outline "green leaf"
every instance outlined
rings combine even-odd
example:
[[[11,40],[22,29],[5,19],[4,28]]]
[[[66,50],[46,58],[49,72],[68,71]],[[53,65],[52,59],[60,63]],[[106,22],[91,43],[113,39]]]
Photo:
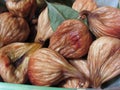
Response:
[[[71,7],[73,3],[75,0],[46,0],[49,2],[54,2],[63,4],[67,5]]]
[[[99,7],[106,6],[111,6],[117,8],[118,6],[119,0],[95,0],[97,4]]]
[[[71,8],[67,6],[58,4],[50,3],[47,2],[48,8],[48,14],[50,19],[51,27],[53,28],[54,32],[58,26],[64,21],[68,19],[77,19],[79,15],[79,13]]]
[[[120,0],[119,1],[118,8],[120,8]]]

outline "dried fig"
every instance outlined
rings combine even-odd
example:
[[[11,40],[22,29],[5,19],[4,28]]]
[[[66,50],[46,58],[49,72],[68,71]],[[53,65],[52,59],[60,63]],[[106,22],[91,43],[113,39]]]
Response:
[[[105,6],[107,7],[101,7],[91,12],[86,11],[82,11],[80,15],[82,17],[83,15],[87,15],[88,20],[90,29],[93,34],[97,37],[106,36],[115,37],[120,39],[120,27],[119,29],[120,25],[120,10],[116,8],[112,7]]]
[[[83,85],[85,84],[85,80],[84,77],[81,72],[80,72],[65,60],[63,56],[62,56],[58,53],[52,50],[53,49],[46,48],[42,48],[38,50],[34,52],[34,53],[30,58],[29,64],[28,67],[28,75],[31,82],[33,84],[41,86],[49,86],[58,84],[59,82],[67,78],[72,77],[80,78],[81,82],[82,80]]]
[[[0,47],[1,47],[8,44],[15,42],[24,41],[26,40],[28,36],[30,31],[29,28],[28,24],[23,18],[14,16],[14,15],[8,12],[4,12],[6,13],[1,13],[0,16]]]
[[[70,60],[70,63],[80,71],[83,73],[87,80],[88,79],[89,79],[90,76],[89,71],[87,60],[77,59],[72,59],[74,60]]]
[[[95,41],[94,41],[90,47],[90,49],[88,55],[88,62],[90,74],[90,78],[91,84],[93,88],[97,88],[101,86],[101,84],[102,84],[107,81],[111,79],[120,74],[120,40],[116,38],[111,37],[107,37],[107,36],[105,37],[101,37]]]
[[[0,75],[5,82],[16,83],[24,83],[26,81],[27,77],[28,64],[30,55],[37,49],[41,47],[41,45],[36,43],[14,43],[10,44],[1,48],[0,51]]]
[[[53,34],[50,39],[50,43],[49,48],[50,48],[58,52],[62,55],[67,58],[79,58],[85,55],[86,54],[87,54],[89,47],[92,41],[92,38],[90,33],[89,32],[87,27],[82,21],[78,20],[71,19],[69,20],[64,21],[61,25],[59,25],[57,29]]]
[[[67,79],[62,82],[61,81],[60,87],[69,88],[83,88],[83,84],[80,79],[76,78],[69,78]]]
[[[35,13],[36,7],[37,5],[36,0],[6,0],[6,5],[9,11],[15,15],[22,17],[28,17],[28,16],[32,17]]]
[[[97,8],[97,4],[96,4],[95,0],[75,0],[72,6],[72,8],[79,12],[83,11],[84,10],[92,11],[96,9]]]
[[[38,19],[38,21],[37,34],[35,40],[35,42],[41,42],[42,41],[43,42],[50,38],[53,33],[53,31],[50,25],[50,21],[48,15],[48,8],[44,8],[46,9],[42,11]]]

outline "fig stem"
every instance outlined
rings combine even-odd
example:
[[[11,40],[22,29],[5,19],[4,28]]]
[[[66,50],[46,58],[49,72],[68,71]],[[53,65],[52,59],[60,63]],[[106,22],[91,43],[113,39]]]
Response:
[[[79,18],[83,20],[87,18],[91,13],[90,11],[84,10],[83,11],[79,13]]]

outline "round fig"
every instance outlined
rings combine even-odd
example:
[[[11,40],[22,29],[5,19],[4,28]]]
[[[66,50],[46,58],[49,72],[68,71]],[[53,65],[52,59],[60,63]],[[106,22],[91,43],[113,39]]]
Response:
[[[102,87],[101,86],[102,84],[107,81],[117,76],[118,75],[120,75],[120,40],[116,38],[104,36],[105,37],[100,37],[100,38],[94,41],[90,47],[88,54],[88,65],[90,73],[90,79],[91,87],[96,88]]]
[[[6,5],[9,11],[15,15],[22,17],[26,17],[30,16],[30,19],[35,13],[36,7],[37,5],[36,0],[6,0]]]
[[[37,49],[41,47],[41,45],[37,43],[13,43],[8,45],[7,45],[1,48],[0,51],[0,76],[2,77],[3,81],[11,83],[25,83],[28,78],[27,77],[28,64],[30,55]]]
[[[80,13],[80,17],[83,17],[81,16],[86,15],[88,19],[89,27],[91,31],[96,37],[107,36],[118,38],[120,39],[120,27],[119,29],[120,25],[120,10],[116,8],[107,6],[103,7],[98,8],[91,12],[87,11],[83,11]]]
[[[92,38],[90,33],[87,27],[82,21],[78,20],[70,19],[71,20],[67,20],[63,22],[63,23],[59,25],[57,29],[53,34],[50,39],[50,43],[49,48],[50,48],[58,52],[62,55],[67,58],[79,58],[85,55],[86,54],[87,54],[89,47],[92,41]]]
[[[28,37],[30,31],[28,23],[22,18],[21,17],[17,17],[10,13],[8,12],[4,12],[6,13],[1,13],[0,16],[0,47],[1,47],[8,44],[15,42],[25,41]]]
[[[86,82],[84,77],[82,73],[77,70],[77,69],[67,62],[67,60],[65,60],[63,56],[62,56],[58,53],[52,50],[53,49],[45,48],[41,48],[34,52],[35,53],[31,55],[28,67],[28,75],[31,82],[33,84],[41,86],[49,86],[58,84],[59,82],[67,78],[72,77],[80,78],[82,83],[83,83],[84,86],[85,83]]]

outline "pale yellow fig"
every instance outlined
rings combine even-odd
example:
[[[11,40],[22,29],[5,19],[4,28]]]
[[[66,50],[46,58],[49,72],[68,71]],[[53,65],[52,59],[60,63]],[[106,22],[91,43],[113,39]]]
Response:
[[[30,55],[36,50],[40,48],[41,46],[40,44],[36,43],[14,43],[10,44],[1,48],[0,51],[0,76],[2,77],[3,81],[11,83],[25,83],[28,78],[27,79],[28,64]]]
[[[58,84],[59,82],[70,77],[77,78],[79,78],[84,85],[85,83],[86,82],[84,77],[82,73],[78,70],[65,60],[63,56],[62,56],[58,53],[52,50],[53,49],[46,48],[42,48],[38,50],[34,52],[35,53],[31,55],[28,67],[28,75],[31,83],[35,85],[44,86],[49,86]]]
[[[116,38],[111,37],[107,37],[107,36],[105,37],[101,37],[95,41],[94,41],[90,47],[88,55],[88,63],[90,74],[90,79],[91,87],[96,88],[102,87],[101,86],[102,84],[107,81],[115,77],[120,74],[120,40]]]
[[[12,14],[8,12],[4,12],[6,13],[1,13],[0,16],[0,47],[1,47],[8,44],[15,42],[19,42],[24,41],[28,38],[30,31],[28,23],[22,18],[21,17],[17,17]]]
[[[53,31],[51,27],[50,22],[48,15],[48,9],[46,6],[45,10],[42,11],[38,19],[37,32],[37,34],[35,38],[35,42],[41,42],[42,41],[43,42],[50,38],[53,33]]]
[[[92,11],[96,9],[97,8],[97,4],[96,4],[95,0],[75,0],[72,6],[72,8],[79,12],[83,11],[84,10]]]
[[[115,37],[120,39],[120,27],[119,29],[120,25],[120,10],[116,8],[107,6],[102,7],[98,8],[91,12],[87,11],[82,11],[80,15],[81,18],[82,16],[86,15],[88,19],[89,27],[92,33],[97,37],[106,36]]]

